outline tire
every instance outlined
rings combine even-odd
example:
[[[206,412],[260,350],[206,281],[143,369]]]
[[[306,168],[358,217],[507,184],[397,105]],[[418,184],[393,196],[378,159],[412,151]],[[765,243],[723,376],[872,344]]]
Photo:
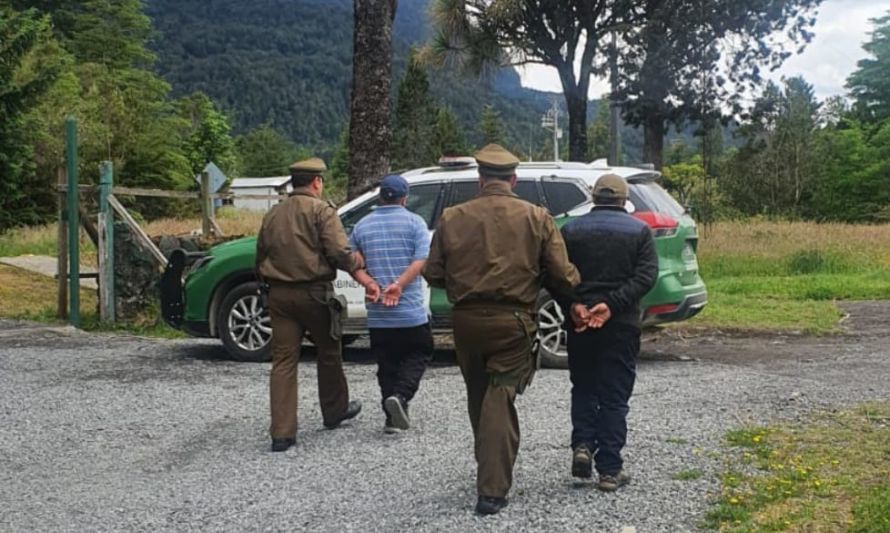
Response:
[[[539,355],[542,367],[564,369],[568,369],[568,356],[566,346],[566,333],[563,326],[564,318],[562,310],[553,298],[546,292],[542,292],[538,299],[537,306],[537,323],[538,329],[537,338]]]
[[[224,298],[217,317],[219,336],[226,350],[233,360],[245,362],[267,362],[271,360],[271,320],[267,309],[261,307],[258,290],[260,285],[256,282],[247,282],[235,287]]]

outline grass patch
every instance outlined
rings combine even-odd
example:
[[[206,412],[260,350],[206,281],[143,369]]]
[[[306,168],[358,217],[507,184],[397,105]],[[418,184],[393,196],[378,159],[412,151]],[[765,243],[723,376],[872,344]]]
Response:
[[[57,284],[54,279],[13,267],[0,264],[0,318],[26,320],[51,324],[61,324],[56,315]],[[80,308],[83,329],[87,331],[128,333],[133,335],[169,338],[186,338],[185,334],[168,326],[159,319],[161,313],[156,309],[148,309],[133,320],[126,323],[108,324],[100,322],[98,314],[98,296],[96,291],[88,289],[81,289]]]
[[[845,412],[819,415],[807,424],[744,428],[727,433],[726,442],[737,450],[721,480],[722,487],[718,500],[707,516],[707,527],[723,531],[856,531],[869,532],[890,531],[890,436],[890,404],[877,404]]]
[[[709,303],[701,313],[688,323],[680,323],[680,327],[689,326],[729,330],[750,331],[785,332],[793,331],[818,335],[839,332],[839,321],[843,314],[835,302],[826,300],[784,299],[774,297],[727,294],[720,291],[719,281],[714,289],[709,283]]]
[[[682,481],[690,481],[700,479],[704,475],[702,471],[697,469],[691,469],[689,470],[685,470],[678,472],[672,476],[672,479]]]
[[[688,443],[689,442],[685,439],[680,437],[668,437],[665,441],[666,443],[678,445],[684,445]]]

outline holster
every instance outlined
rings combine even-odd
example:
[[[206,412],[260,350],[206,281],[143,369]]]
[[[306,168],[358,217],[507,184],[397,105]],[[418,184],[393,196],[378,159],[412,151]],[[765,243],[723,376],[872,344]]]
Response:
[[[347,315],[348,303],[347,299],[342,295],[331,294],[328,299],[327,303],[330,314],[330,335],[333,340],[341,340],[343,332],[343,322]]]
[[[525,333],[528,344],[528,351],[527,355],[529,359],[528,369],[520,376],[516,389],[517,394],[522,394],[532,383],[536,372],[540,367],[540,358],[537,347],[538,343],[536,328],[534,324],[534,319],[531,320],[532,326],[527,325],[521,313],[516,312],[514,315]]]

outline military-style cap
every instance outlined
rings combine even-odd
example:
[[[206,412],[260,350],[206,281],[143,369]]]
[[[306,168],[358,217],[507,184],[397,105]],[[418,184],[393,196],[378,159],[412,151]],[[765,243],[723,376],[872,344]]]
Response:
[[[488,144],[474,155],[479,167],[479,173],[483,175],[501,177],[515,175],[515,170],[519,163],[519,159],[501,146],[497,144]]]
[[[628,196],[628,187],[626,181],[621,177],[615,174],[605,174],[598,179],[593,189],[593,194],[594,198],[598,197],[602,198],[617,199],[621,198],[626,199]]]
[[[326,171],[327,167],[325,163],[322,159],[315,157],[293,163],[289,168],[291,174],[314,175],[318,175]]]

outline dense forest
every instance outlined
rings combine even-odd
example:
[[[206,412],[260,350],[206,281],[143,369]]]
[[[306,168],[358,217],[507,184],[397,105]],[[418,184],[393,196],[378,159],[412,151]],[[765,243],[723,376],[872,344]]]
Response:
[[[194,175],[212,160],[230,176],[283,175],[289,162],[311,152],[323,154],[332,168],[332,191],[336,193],[345,183],[351,63],[351,9],[349,0],[259,0],[248,3],[231,0],[0,0],[0,229],[51,219],[55,204],[50,188],[64,159],[64,119],[73,114],[78,120],[81,176],[86,183],[97,179],[99,161],[112,160],[117,184],[175,189],[195,189]],[[681,134],[668,132],[664,161],[665,184],[703,220],[754,215],[868,222],[890,220],[890,77],[890,16],[876,20],[864,46],[868,54],[848,80],[849,94],[818,102],[806,80],[797,78],[759,85],[753,105],[723,118],[723,125],[706,129],[687,121]],[[515,70],[503,69],[486,78],[469,77],[419,61],[414,45],[422,45],[431,33],[424,21],[428,0],[401,0],[396,14],[392,102],[394,137],[393,168],[432,164],[441,153],[466,153],[485,142],[500,141],[524,157],[550,159],[553,149],[539,121],[555,96],[522,88]],[[607,105],[591,102],[586,151],[591,159],[603,157],[609,144]],[[621,135],[625,162],[639,162],[642,140],[638,130],[624,127]],[[175,202],[142,202],[138,210],[146,217],[181,214]]]

